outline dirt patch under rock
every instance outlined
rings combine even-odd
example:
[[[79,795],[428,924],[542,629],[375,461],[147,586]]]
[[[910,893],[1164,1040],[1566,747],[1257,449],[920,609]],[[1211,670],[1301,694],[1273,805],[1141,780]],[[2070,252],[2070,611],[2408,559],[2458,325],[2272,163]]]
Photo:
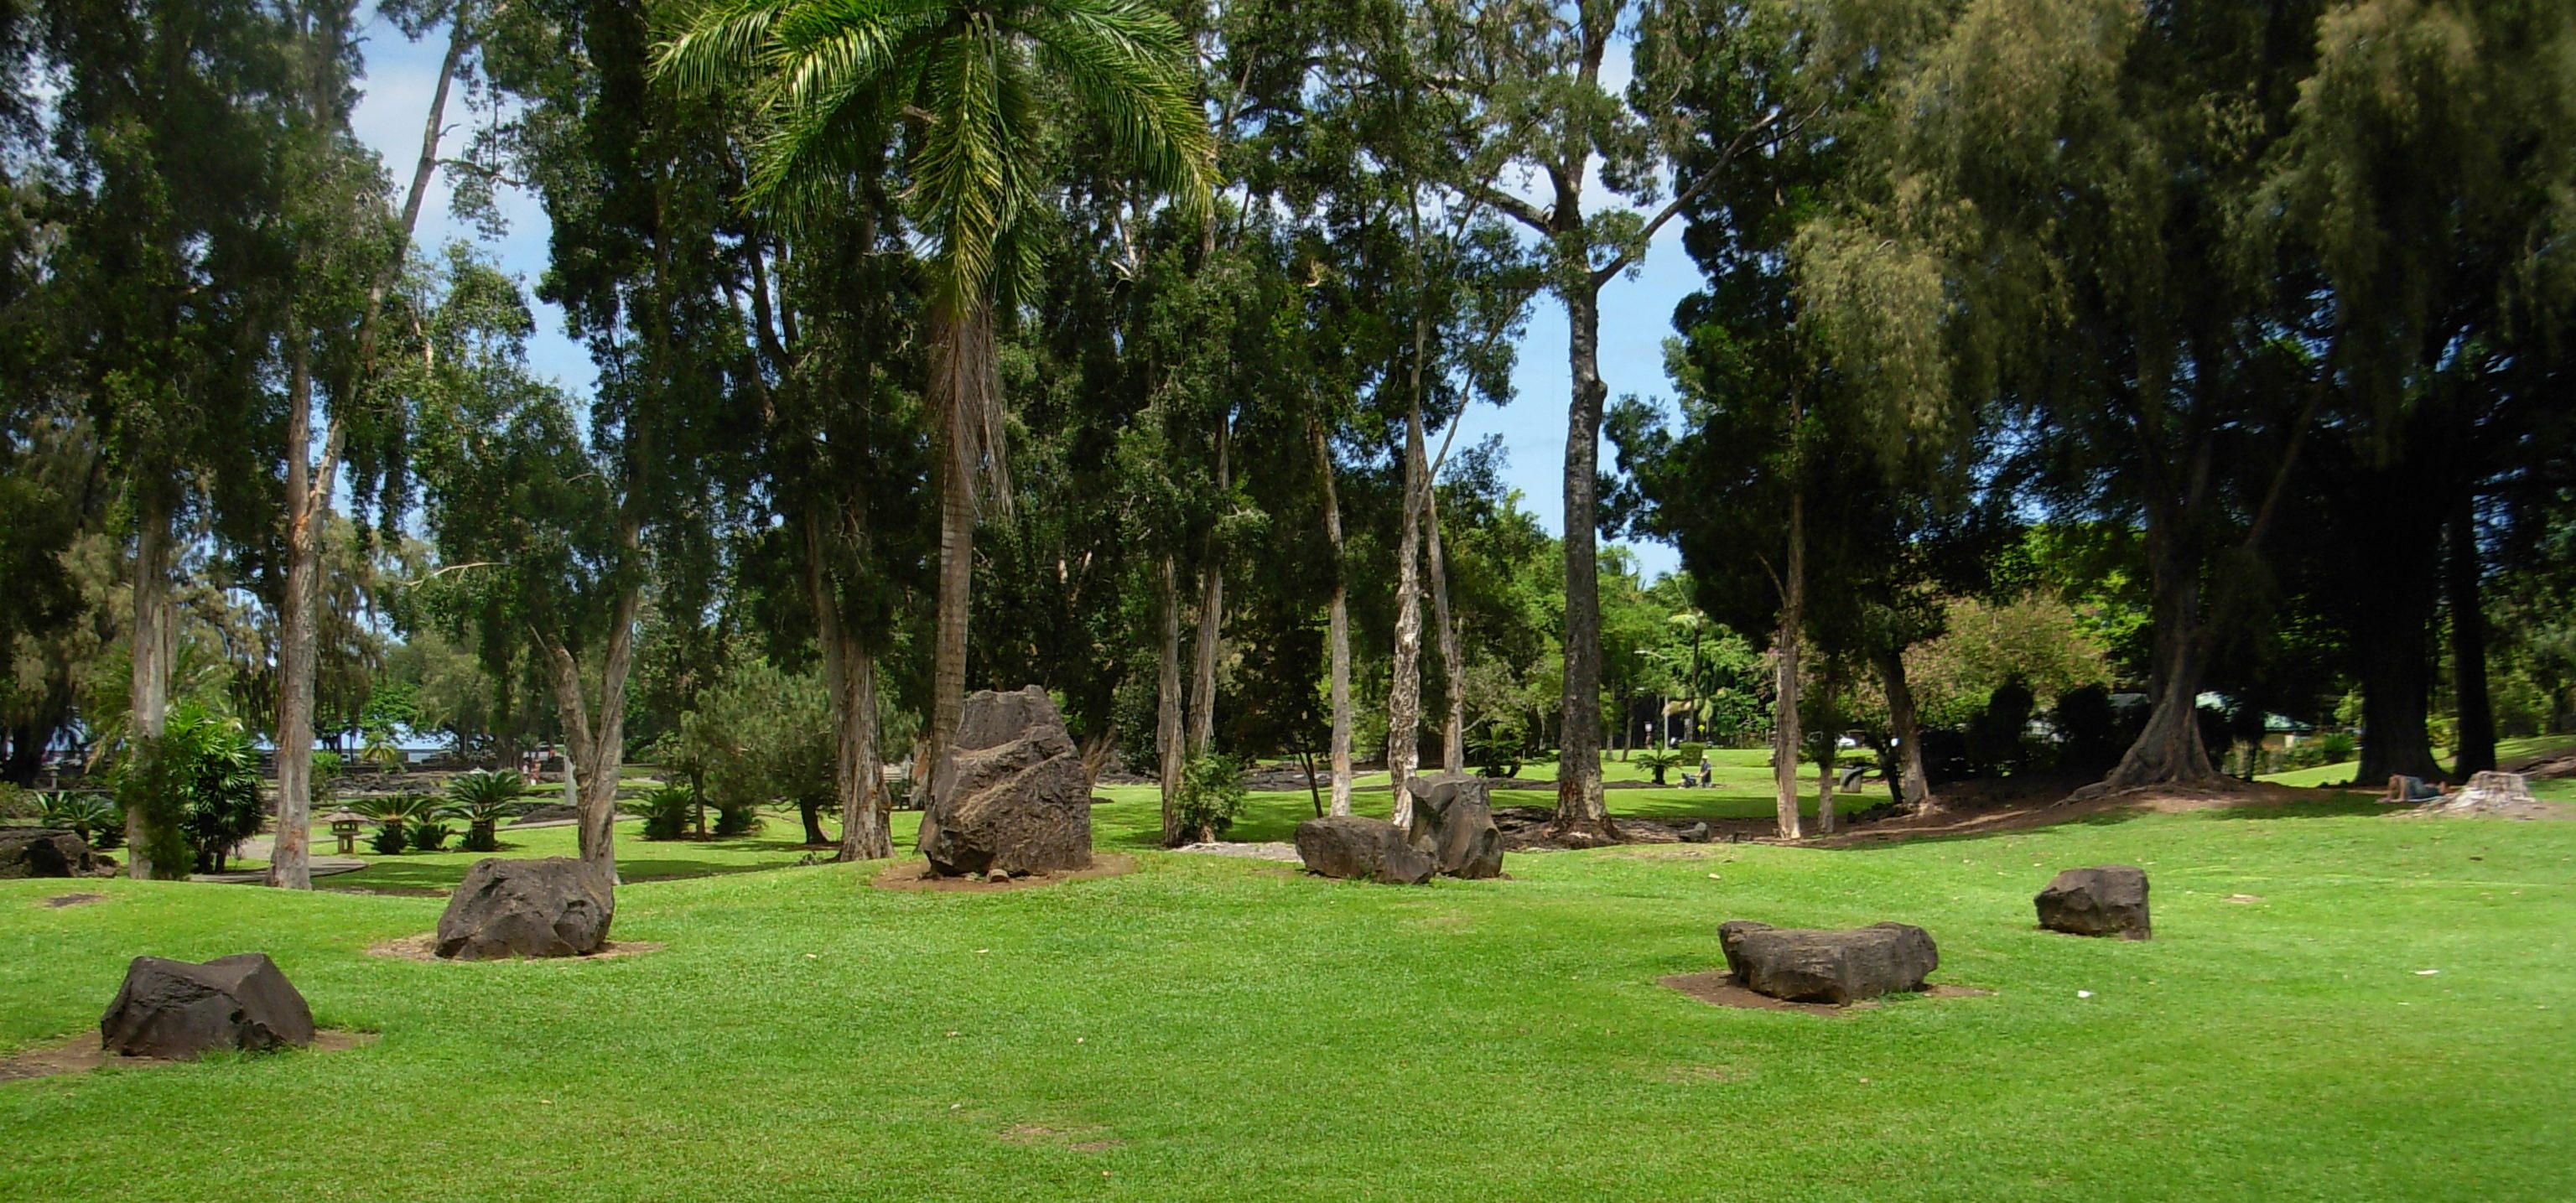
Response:
[[[980,880],[969,877],[941,877],[932,873],[927,860],[911,860],[892,865],[874,875],[870,883],[880,889],[935,892],[993,893],[1035,888],[1075,881],[1109,878],[1132,872],[1137,866],[1136,858],[1130,855],[1094,853],[1091,866],[1078,870],[1053,872],[1015,877],[1000,881]]]
[[[1741,984],[1732,973],[1721,969],[1692,974],[1668,976],[1658,979],[1660,984],[1711,1005],[1752,1010],[1785,1011],[1818,1015],[1839,1015],[1852,1011],[1874,1009],[1880,1005],[1876,1000],[1865,1000],[1846,1005],[1793,1002],[1764,995]],[[1992,991],[1945,984],[1930,984],[1921,994],[1925,997],[1937,999],[1991,996]]]
[[[601,949],[583,957],[539,958],[505,958],[493,961],[463,961],[439,957],[434,953],[437,940],[435,932],[381,942],[366,949],[371,955],[426,962],[465,964],[495,964],[516,961],[602,961],[642,955],[661,950],[665,946],[658,942],[628,941],[606,941]]]
[[[73,893],[53,896],[41,900],[41,905],[55,909],[102,902],[106,900],[107,895],[92,893]]]
[[[185,1063],[173,1059],[122,1056],[104,1051],[97,1033],[83,1033],[55,1043],[25,1050],[0,1060],[0,1082],[91,1072],[109,1066],[124,1068],[153,1068]],[[379,1039],[378,1033],[324,1029],[316,1032],[313,1051],[336,1052],[374,1043]]]

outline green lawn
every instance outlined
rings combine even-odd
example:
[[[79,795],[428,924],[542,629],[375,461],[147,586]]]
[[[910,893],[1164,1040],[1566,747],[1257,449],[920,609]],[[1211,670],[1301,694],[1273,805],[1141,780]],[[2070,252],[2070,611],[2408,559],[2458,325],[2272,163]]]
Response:
[[[2299,787],[2355,785],[2368,787],[2376,793],[2386,782],[2359,782],[2354,779],[2360,764],[2356,759],[2307,769],[2259,776],[2257,780]],[[2576,746],[2576,736],[2549,735],[2497,741],[2497,759],[2500,764],[2509,764],[2521,759],[2560,751]],[[2539,787],[2542,783],[2535,783],[2535,796],[2568,798],[2562,783],[2557,794],[2544,793]],[[2434,749],[2436,759],[2447,761],[2450,755],[2448,749]]]
[[[1273,864],[1144,852],[1131,876],[995,895],[888,893],[861,884],[875,866],[825,866],[629,884],[615,933],[668,946],[644,957],[597,963],[425,964],[365,955],[368,944],[430,929],[438,900],[181,884],[82,883],[109,901],[57,910],[39,904],[64,883],[0,881],[0,1049],[56,1040],[92,1026],[130,956],[272,952],[331,1026],[382,1032],[370,1047],[0,1084],[0,1199],[1671,1199],[1922,1200],[2407,1199],[2564,1200],[2575,1177],[2576,823],[2407,822],[2331,797],[2293,808],[2088,822],[2002,836],[1835,851],[1718,845],[1512,856],[1509,880],[1399,889],[1305,879]],[[1719,963],[1714,925],[1734,916],[1784,923],[1920,922],[1941,941],[1944,980],[1995,990],[1991,998],[1903,1001],[1839,1018],[1709,1008],[1654,983]],[[2029,896],[2058,867],[2109,861],[2144,864],[2155,877],[2158,939],[2146,944],[2078,940],[2033,930]],[[1103,846],[1135,845],[1151,789],[1098,809]],[[1269,795],[1238,835],[1280,835],[1303,795]],[[630,872],[662,850],[627,841]]]

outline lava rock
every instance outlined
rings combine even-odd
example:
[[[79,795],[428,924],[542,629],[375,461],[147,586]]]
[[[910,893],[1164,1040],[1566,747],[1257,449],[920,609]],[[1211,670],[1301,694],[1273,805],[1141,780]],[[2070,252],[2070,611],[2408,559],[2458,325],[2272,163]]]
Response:
[[[1014,693],[979,691],[966,698],[952,750],[942,764],[934,795],[924,812],[917,844],[936,874],[947,876],[1000,872],[1006,876],[1084,869],[1091,864],[1090,780],[1058,712],[1042,688],[1032,684]]]
[[[1499,877],[1503,855],[1502,841],[1490,803],[1487,783],[1480,776],[1436,774],[1408,777],[1405,788],[1412,797],[1411,820],[1405,832],[1408,844],[1431,858],[1438,874],[1473,879]]]
[[[2087,936],[2117,936],[2135,941],[2151,938],[2147,878],[2142,869],[2129,866],[2102,866],[2061,871],[2034,899],[2039,921],[2043,928]]]
[[[266,954],[250,953],[224,957],[201,964],[144,956],[131,961],[121,989],[99,1022],[103,1049],[125,1055],[192,1060],[210,1050],[254,1051],[311,1045],[316,1032],[307,1002]]]
[[[103,875],[114,862],[103,862],[76,831],[57,829],[34,828],[0,828],[0,879],[85,877]]]
[[[1679,829],[1676,833],[1681,842],[1690,843],[1705,843],[1711,840],[1711,827],[1704,821],[1695,821],[1687,827]]]
[[[1385,884],[1420,884],[1429,880],[1438,868],[1431,856],[1409,843],[1403,830],[1388,822],[1370,817],[1344,815],[1305,820],[1296,827],[1293,840],[1306,870],[1328,878],[1373,880]]]
[[[1759,993],[1788,1001],[1846,1004],[1895,991],[1924,990],[1926,976],[1938,966],[1937,948],[1923,928],[1890,922],[1854,929],[1783,929],[1741,920],[1723,923],[1718,931],[1728,967],[1740,983]]]
[[[435,955],[447,959],[486,960],[514,957],[546,958],[590,955],[605,945],[613,916],[613,893],[588,866],[572,858],[552,857],[537,860],[488,858],[475,864],[451,898],[437,926]]]

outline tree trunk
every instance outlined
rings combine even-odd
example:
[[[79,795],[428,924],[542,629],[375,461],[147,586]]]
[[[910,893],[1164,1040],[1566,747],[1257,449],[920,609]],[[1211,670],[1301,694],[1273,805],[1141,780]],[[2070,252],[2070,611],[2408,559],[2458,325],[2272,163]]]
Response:
[[[1323,483],[1325,529],[1333,558],[1332,594],[1328,605],[1329,698],[1331,730],[1329,755],[1331,774],[1330,814],[1351,814],[1352,768],[1351,658],[1343,536],[1329,445],[1320,422],[1310,423],[1310,433]]]
[[[1223,549],[1217,528],[1212,525],[1207,535],[1194,654],[1187,745],[1192,757],[1212,752],[1217,668],[1224,611],[1224,584]],[[1221,425],[1218,435],[1217,485],[1221,506],[1231,494],[1229,455],[1230,432]]]
[[[1422,493],[1428,557],[1428,572],[1434,605],[1434,618],[1442,658],[1445,714],[1442,726],[1442,760],[1445,773],[1464,773],[1463,734],[1463,657],[1459,632],[1452,618],[1435,482],[1427,468]]]
[[[278,618],[279,697],[274,737],[277,789],[272,856],[266,884],[278,888],[310,889],[309,837],[315,688],[318,657],[316,621],[321,526],[326,512],[310,466],[312,383],[309,345],[300,330],[289,328],[291,362],[287,420],[285,581]],[[318,484],[328,489],[331,473],[326,463]]]
[[[1905,807],[1926,811],[1934,806],[1922,755],[1919,724],[1900,649],[1886,649],[1878,654],[1878,667],[1889,710],[1891,728],[1898,742],[1899,782],[1898,801]]]
[[[630,579],[616,593],[602,666],[602,688],[595,719],[584,695],[576,661],[560,637],[549,631],[536,632],[566,729],[567,788],[576,794],[579,856],[606,888],[617,884],[614,845],[615,798],[622,759],[626,685],[631,671],[634,633],[641,588]],[[632,509],[621,521],[621,542],[629,558],[635,554],[639,536],[639,523]]]
[[[137,536],[131,592],[133,610],[127,756],[149,758],[158,756],[168,708],[169,677],[175,653],[175,613],[171,595],[171,507],[147,495],[137,504]],[[141,881],[155,876],[150,818],[142,806],[128,806],[125,814],[129,877]],[[159,866],[163,873],[185,877],[190,865]]]
[[[1563,469],[1565,601],[1564,675],[1560,709],[1558,804],[1550,835],[1569,842],[1614,842],[1616,828],[1607,814],[1600,769],[1600,615],[1596,564],[1598,443],[1606,389],[1598,375],[1597,350],[1599,318],[1597,284],[1579,283],[1566,289],[1572,393]]]
[[[1804,601],[1804,493],[1793,484],[1790,497],[1785,568],[1782,583],[1782,607],[1774,641],[1776,674],[1773,755],[1778,835],[1789,840],[1804,838],[1797,790],[1797,770],[1802,750],[1799,708],[1799,643]]]
[[[965,661],[971,585],[974,518],[971,480],[961,470],[944,436],[933,457],[940,507],[940,557],[936,606],[931,713],[925,751],[930,763],[915,772],[922,802],[936,794],[959,720],[965,685]]]
[[[2429,727],[2434,645],[2432,635],[2438,614],[2442,578],[2431,571],[2382,569],[2374,562],[2367,571],[2353,574],[2361,589],[2351,597],[2354,622],[2351,637],[2355,673],[2363,696],[2364,727],[2359,782],[2379,784],[2394,774],[2441,780],[2445,772],[2433,755]],[[2394,492],[2384,494],[2369,536],[2379,546],[2426,548],[2438,546],[2450,519],[2446,513],[2426,513],[2397,501]],[[2386,477],[2393,487],[2400,474],[2391,471]],[[2378,558],[2376,550],[2353,554]]]
[[[2199,574],[2196,560],[2184,552],[2174,519],[2160,508],[2150,507],[2146,535],[2151,577],[2153,632],[2152,710],[2145,726],[2108,778],[2084,792],[2112,791],[2158,785],[2210,788],[2222,784],[2198,730],[2197,697],[2206,654],[2199,618]]]
[[[2450,642],[2457,715],[2453,777],[2463,782],[2474,773],[2496,768],[2495,729],[2486,666],[2486,634],[2481,595],[2482,566],[2476,542],[2475,495],[2465,495],[2450,518],[2447,590],[2451,621]]]
[[[873,659],[844,624],[837,594],[824,563],[825,545],[820,516],[808,515],[806,522],[808,588],[816,611],[826,688],[832,698],[836,733],[834,788],[841,826],[838,860],[853,861],[889,858],[893,853],[878,796],[882,785],[877,744],[876,705]]]
[[[1818,712],[1818,729],[1816,733],[1820,743],[1817,831],[1821,835],[1831,835],[1837,831],[1835,763],[1838,751],[1837,718],[1835,711],[1837,682],[1833,660],[1827,659],[1822,668],[1816,701]]]
[[[1389,696],[1386,756],[1392,793],[1392,822],[1401,827],[1410,823],[1411,796],[1406,786],[1419,758],[1421,617],[1420,558],[1420,503],[1424,449],[1418,408],[1408,415],[1403,463],[1400,531],[1397,552],[1397,605]]]
[[[1178,794],[1184,769],[1184,739],[1179,662],[1180,658],[1179,605],[1176,571],[1172,555],[1165,553],[1159,562],[1158,589],[1161,620],[1159,647],[1157,750],[1163,845],[1169,848],[1183,843]]]

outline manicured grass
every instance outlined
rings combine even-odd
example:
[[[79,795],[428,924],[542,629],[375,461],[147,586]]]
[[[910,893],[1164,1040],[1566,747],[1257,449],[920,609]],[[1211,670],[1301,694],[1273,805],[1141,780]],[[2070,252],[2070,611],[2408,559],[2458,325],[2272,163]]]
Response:
[[[631,884],[620,891],[616,935],[666,948],[604,963],[426,964],[366,955],[369,944],[430,929],[438,900],[117,881],[78,883],[107,902],[56,910],[39,903],[65,882],[0,881],[0,1049],[60,1039],[92,1026],[130,956],[272,952],[330,1026],[382,1032],[373,1046],[0,1084],[0,1198],[19,1199],[1670,1199],[1927,1200],[2404,1199],[2563,1200],[2576,1176],[2576,1117],[2564,1071],[2576,1050],[2576,823],[2396,820],[2332,797],[2286,809],[2149,817],[1839,852],[1725,844],[1511,857],[1511,880],[1398,889],[1304,879],[1275,864],[1141,852],[1134,875],[995,895],[891,893],[863,886],[874,866],[827,866]],[[1738,916],[1782,923],[1921,922],[1941,941],[1943,980],[1996,990],[1991,998],[1901,1001],[1838,1018],[1711,1008],[1655,984],[1718,963],[1714,924]],[[2029,896],[2057,867],[2141,863],[2155,876],[2156,941],[2093,942],[2033,930]],[[1151,789],[1098,809],[1103,846],[1133,846]],[[1246,821],[1256,839],[1296,812],[1273,794]]]
[[[2360,762],[2353,760],[2283,773],[2260,775],[2257,780],[2298,787],[2355,785],[2370,787],[2376,792],[2386,782],[2360,782],[2355,780]],[[2576,735],[2547,735],[2497,741],[2497,763],[2508,765],[2522,759],[2576,748]],[[2438,760],[2448,761],[2449,750],[2436,748],[2434,754]],[[2535,796],[2549,796],[2535,788]]]

